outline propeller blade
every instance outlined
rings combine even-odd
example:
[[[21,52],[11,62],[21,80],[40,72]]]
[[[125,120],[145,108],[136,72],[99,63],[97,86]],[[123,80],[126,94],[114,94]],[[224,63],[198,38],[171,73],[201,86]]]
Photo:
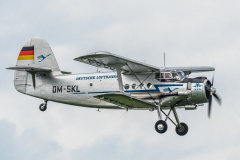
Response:
[[[213,71],[212,80],[212,85],[211,83],[212,87],[214,83],[215,71]]]
[[[215,73],[216,68],[214,63],[214,68],[215,70],[213,71],[212,80],[212,87],[214,83],[214,81]]]
[[[212,81],[212,85],[213,87],[214,79],[214,75],[213,73]]]
[[[212,96],[211,94],[209,98],[208,111],[208,118],[210,119],[211,114],[211,110],[212,100]]]
[[[213,95],[216,99],[220,106],[221,106],[222,102],[222,98],[221,100],[220,96],[215,93]]]

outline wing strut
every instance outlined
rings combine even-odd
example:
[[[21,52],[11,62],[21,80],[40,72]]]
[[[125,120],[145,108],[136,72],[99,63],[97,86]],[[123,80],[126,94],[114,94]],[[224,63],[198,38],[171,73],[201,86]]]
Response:
[[[117,64],[119,65],[115,65],[116,71],[117,69],[117,73],[119,88],[120,92],[124,93],[122,92],[124,92],[123,87],[122,78],[121,71],[121,67],[125,64]]]

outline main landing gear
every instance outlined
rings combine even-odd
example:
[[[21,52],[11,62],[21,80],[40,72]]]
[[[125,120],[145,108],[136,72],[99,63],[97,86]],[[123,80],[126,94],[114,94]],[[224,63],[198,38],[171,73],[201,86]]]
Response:
[[[47,100],[45,100],[45,103],[40,104],[39,108],[40,110],[41,111],[45,111],[47,108]]]
[[[186,135],[188,131],[188,127],[187,124],[186,124],[182,122],[180,123],[176,110],[174,107],[171,108],[168,114],[164,113],[161,109],[160,106],[160,102],[157,108],[158,115],[159,119],[160,120],[156,122],[155,126],[155,130],[159,133],[161,133],[161,134],[166,132],[168,127],[166,122],[168,118],[176,127],[176,129],[175,129],[177,134],[181,136]],[[171,112],[172,111],[173,111],[177,124],[172,120],[169,116]],[[163,120],[162,119],[161,111],[166,117],[165,121]]]

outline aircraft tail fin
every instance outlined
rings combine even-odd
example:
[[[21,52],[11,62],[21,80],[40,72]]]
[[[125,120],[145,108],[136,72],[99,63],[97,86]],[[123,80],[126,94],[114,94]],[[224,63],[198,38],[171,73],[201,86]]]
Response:
[[[52,50],[49,45],[44,39],[40,38],[36,37],[38,38],[32,38],[26,42],[20,52],[17,60],[16,67],[11,67],[6,69],[10,69],[15,70],[15,72],[14,83],[15,87],[19,92],[26,93],[26,90],[27,86],[31,84],[35,89],[36,84],[35,79],[35,75],[38,71],[43,73],[51,72],[53,76],[54,75],[62,75],[62,73],[60,70]]]
[[[40,38],[36,37],[38,38],[32,38],[26,42],[22,49],[21,49],[20,53],[18,57],[16,66],[29,66],[38,68],[47,67],[52,69],[52,71],[60,71],[59,67],[56,60],[51,48],[47,42],[44,39]]]

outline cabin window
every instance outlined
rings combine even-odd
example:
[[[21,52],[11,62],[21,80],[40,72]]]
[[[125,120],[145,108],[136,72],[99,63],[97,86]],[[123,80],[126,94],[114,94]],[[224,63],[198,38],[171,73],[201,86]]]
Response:
[[[136,84],[132,84],[132,89],[135,89],[136,88]]]
[[[93,86],[93,83],[90,83],[90,86]]]
[[[152,86],[151,82],[150,84],[149,82],[147,85],[147,88],[151,88]]]
[[[144,84],[141,83],[139,86],[140,86],[140,89],[144,88]]]
[[[130,85],[129,87],[129,84],[125,84],[124,87],[126,90],[129,89]]]

